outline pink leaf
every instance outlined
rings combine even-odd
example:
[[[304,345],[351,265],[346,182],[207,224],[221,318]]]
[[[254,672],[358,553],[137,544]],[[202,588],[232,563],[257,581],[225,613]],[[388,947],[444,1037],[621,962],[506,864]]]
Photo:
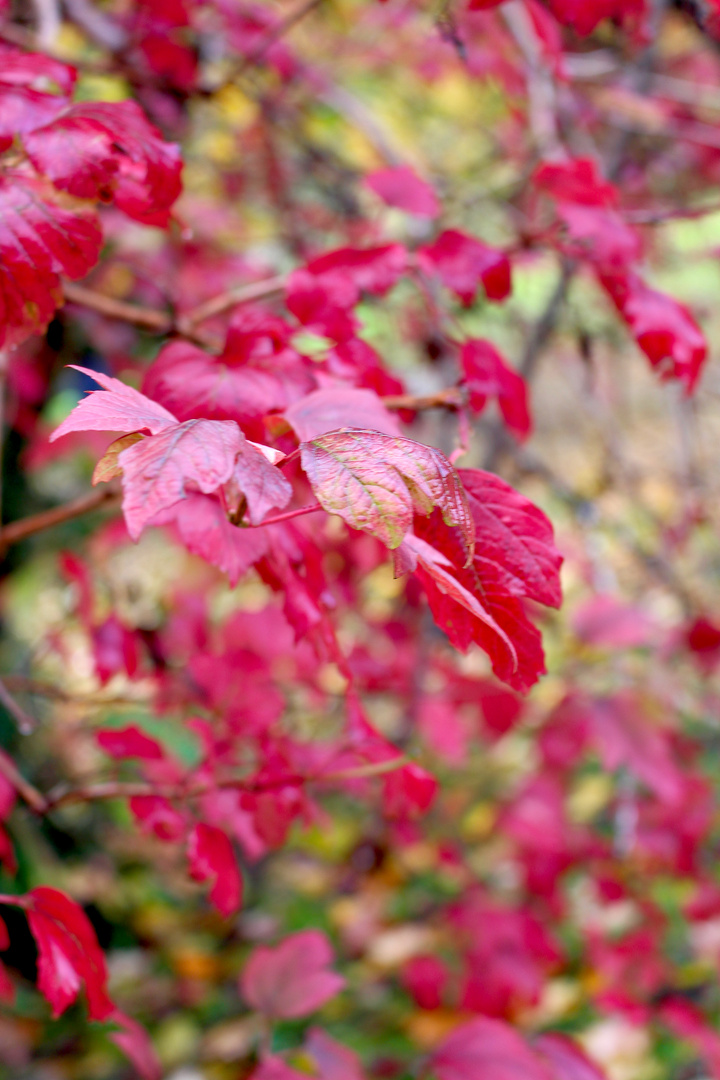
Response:
[[[419,253],[420,263],[431,273],[437,273],[444,285],[458,296],[465,305],[471,304],[481,282],[489,300],[502,301],[511,293],[511,270],[509,261],[506,255],[475,238],[455,230],[447,230],[441,234],[433,244],[421,249]]]
[[[214,826],[199,823],[191,832],[188,843],[188,857],[191,875],[195,881],[213,880],[209,898],[224,917],[228,917],[236,912],[242,904],[243,883],[232,846],[226,834]]]
[[[319,389],[294,403],[285,411],[284,416],[302,442],[306,442],[328,432],[349,427],[366,429],[394,436],[400,435],[399,425],[395,417],[387,410],[378,396],[370,390],[352,387],[338,386]]]
[[[377,170],[365,177],[365,185],[377,194],[387,205],[398,208],[416,216],[427,218],[435,218],[440,210],[438,199],[432,187],[418,176],[410,166],[404,165]]]
[[[499,409],[506,424],[521,440],[528,436],[532,427],[527,398],[527,386],[523,377],[513,370],[490,342],[478,339],[464,343],[461,353],[461,363],[465,381],[470,393],[470,408],[479,414],[484,409],[488,396],[497,398]]]
[[[539,1052],[541,1056],[547,1059],[551,1067],[553,1075],[553,1080],[606,1080],[604,1073],[585,1053],[578,1044],[565,1035],[554,1033],[548,1033],[540,1036],[535,1042],[535,1047]]]
[[[107,974],[104,957],[91,924],[82,909],[66,895],[55,889],[41,886],[29,891],[27,913],[28,921],[38,947],[38,987],[51,1004],[54,1018],[59,1016],[76,998],[81,985],[85,984],[90,1018],[99,1020],[106,1019],[115,1009],[107,994]]]
[[[46,326],[62,301],[61,273],[73,279],[84,277],[97,261],[102,243],[102,234],[95,212],[82,203],[75,206],[61,205],[52,189],[43,182],[22,172],[7,169],[0,178],[0,347],[15,345]]]
[[[186,497],[187,485],[191,484],[205,494],[213,492],[229,480],[233,472],[236,456],[241,448],[243,437],[234,421],[190,420],[165,429],[123,450],[118,457],[118,462],[123,471],[123,511],[130,536],[136,540],[154,516]]]
[[[109,1035],[110,1040],[115,1043],[128,1059],[142,1080],[161,1080],[163,1072],[162,1066],[148,1033],[139,1023],[118,1009],[108,1019],[120,1027],[121,1031],[113,1032]]]
[[[457,1027],[431,1056],[431,1068],[440,1080],[555,1080],[552,1072],[530,1049],[518,1033],[506,1023],[488,1018],[479,1018]]]
[[[445,964],[435,956],[426,956],[416,956],[410,959],[403,969],[402,976],[403,985],[420,1009],[431,1010],[441,1008],[444,992],[448,982],[450,974]]]
[[[136,102],[128,100],[114,103],[84,102],[71,106],[49,123],[26,134],[24,140],[28,155],[38,171],[48,177],[57,188],[84,199],[114,199],[118,207],[132,217],[143,222],[163,226],[167,225],[169,209],[181,192],[180,174],[182,166],[178,147],[165,142],[160,134],[148,121]]]
[[[275,948],[261,947],[254,950],[243,971],[240,982],[241,993],[250,1006],[269,1017],[280,1019],[294,1019],[310,1015],[338,993],[345,986],[345,979],[328,969],[333,957],[331,946],[325,934],[316,930],[308,930],[291,935]]]
[[[116,759],[131,758],[139,758],[145,760],[158,760],[164,757],[163,749],[156,740],[149,737],[136,726],[132,725],[122,729],[97,731],[96,738],[99,746],[108,754]]]
[[[261,417],[272,411],[281,410],[314,388],[315,382],[304,361],[290,344],[291,328],[283,320],[260,311],[241,311],[231,322],[223,355],[215,358],[191,343],[176,341],[164,347],[145,375],[142,390],[169,408],[183,421],[197,416],[218,419],[233,419],[241,423]]]
[[[75,365],[69,365],[101,385],[104,389],[91,391],[76,406],[70,414],[55,430],[50,437],[50,442],[70,432],[90,430],[133,432],[148,431],[154,435],[178,423],[177,419],[162,406],[119,380],[99,372]]]
[[[399,547],[412,523],[413,511],[427,515],[437,506],[448,524],[459,527],[470,551],[475,532],[463,489],[454,468],[440,451],[401,437],[392,437],[372,431],[354,430],[325,434],[301,445],[302,464],[317,498],[327,512],[338,514],[351,527],[369,532],[391,548]]]
[[[384,781],[383,808],[386,816],[402,820],[410,820],[427,812],[434,801],[438,791],[438,783],[434,776],[413,762],[412,762],[389,773]]]
[[[364,1080],[364,1075],[357,1055],[351,1050],[329,1036],[326,1032],[319,1028],[312,1027],[305,1041],[305,1049],[316,1062],[320,1080]]]
[[[249,520],[254,525],[259,525],[272,508],[283,509],[292,497],[293,489],[278,468],[269,462],[267,457],[259,447],[240,436],[241,440],[231,477],[225,487],[226,498],[231,510],[236,511],[243,498],[246,502]]]

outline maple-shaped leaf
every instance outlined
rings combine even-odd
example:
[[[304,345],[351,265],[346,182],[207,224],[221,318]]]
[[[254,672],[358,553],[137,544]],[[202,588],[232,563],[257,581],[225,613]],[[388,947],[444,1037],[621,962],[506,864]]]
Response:
[[[162,349],[144,376],[143,391],[172,410],[180,421],[200,416],[215,419],[233,419],[240,423],[254,420],[270,412],[281,410],[315,388],[315,380],[305,361],[290,344],[291,327],[283,320],[260,311],[240,311],[231,323],[223,353],[218,357],[211,356],[198,347],[186,342],[173,342]]]
[[[281,509],[287,505],[293,494],[293,488],[277,467],[271,463],[259,447],[240,435],[240,442],[231,476],[224,488],[226,500],[236,520],[244,504],[247,508],[247,515],[252,525],[259,525],[272,508]]]
[[[233,848],[226,834],[215,826],[199,823],[191,832],[188,842],[188,857],[191,877],[198,882],[211,881],[210,899],[220,913],[226,918],[235,913],[241,906],[243,893],[243,883]]]
[[[100,372],[75,365],[70,365],[99,384],[104,389],[90,391],[75,407],[69,415],[55,430],[49,438],[53,441],[70,432],[87,430],[120,431],[131,433],[147,431],[153,435],[178,424],[177,418],[161,405],[119,380]]]
[[[134,539],[138,538],[148,523],[161,512],[185,498],[188,484],[207,494],[215,491],[232,477],[235,459],[242,446],[242,436],[234,421],[191,420],[167,428],[128,447],[119,454],[118,463],[122,470],[123,499],[122,508],[129,534]]]
[[[481,283],[489,300],[500,301],[505,300],[511,291],[511,269],[509,260],[504,253],[487,245],[476,238],[455,230],[445,230],[434,243],[421,249],[418,253],[420,263],[429,273],[436,273],[447,288],[456,294],[463,304],[470,305],[474,299],[478,288]]]
[[[53,888],[41,886],[31,890],[23,900],[30,928],[38,947],[38,988],[51,1004],[53,1017],[58,1017],[76,998],[81,985],[85,985],[90,1019],[101,1020],[107,1018],[115,1008],[107,993],[107,973],[104,956],[98,944],[94,929],[83,910],[65,894]]]
[[[145,223],[163,226],[167,225],[169,209],[181,192],[180,172],[182,167],[178,146],[165,142],[160,134],[149,122],[136,102],[128,100],[120,102],[84,102],[71,106],[49,123],[24,135],[24,144],[29,157],[38,172],[48,177],[55,187],[81,198],[108,201],[113,198],[117,206],[131,217]]]
[[[628,272],[624,274],[600,274],[600,280],[642,350],[663,379],[677,379],[685,384],[686,393],[690,393],[695,387],[707,355],[706,339],[687,308],[669,296],[648,286],[637,273]]]
[[[410,166],[404,165],[377,170],[365,177],[364,184],[390,206],[398,208],[416,216],[426,218],[434,218],[439,214],[440,208],[439,202],[434,190],[428,183],[420,178]]]
[[[0,347],[16,345],[48,324],[62,300],[60,274],[73,279],[84,277],[97,262],[102,242],[102,234],[95,212],[84,205],[59,196],[43,181],[19,171],[7,169],[0,178]]]
[[[344,386],[322,387],[294,403],[285,411],[284,416],[302,442],[306,442],[319,435],[347,427],[368,429],[393,436],[400,436],[398,420],[385,407],[377,395],[370,390]]]
[[[510,367],[499,352],[490,342],[478,338],[464,343],[461,352],[461,364],[465,382],[468,388],[470,408],[477,413],[482,412],[489,397],[496,397],[501,414],[508,428],[521,440],[529,436],[532,426],[528,405],[527,385],[523,377]]]
[[[338,515],[352,527],[371,533],[392,549],[398,547],[412,524],[413,513],[427,515],[437,506],[447,524],[460,528],[470,553],[473,545],[474,529],[464,490],[452,465],[440,451],[401,437],[392,437],[377,432],[358,429],[325,434],[301,445],[301,461],[315,495],[325,510]]]
[[[240,979],[240,991],[250,1006],[269,1017],[277,1019],[295,1019],[310,1015],[338,993],[345,986],[345,979],[329,969],[333,959],[332,948],[325,934],[316,930],[306,930],[287,937],[276,948],[260,947],[255,949],[246,964]]]
[[[464,1024],[454,1030],[431,1055],[431,1067],[438,1080],[555,1080],[553,1072],[528,1046],[517,1031],[502,1021],[481,1017]]]

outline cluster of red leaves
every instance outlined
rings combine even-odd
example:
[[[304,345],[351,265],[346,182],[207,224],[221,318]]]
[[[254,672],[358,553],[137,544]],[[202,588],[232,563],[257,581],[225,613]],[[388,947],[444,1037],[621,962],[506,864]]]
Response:
[[[502,250],[459,228],[433,228],[442,208],[435,189],[408,166],[392,164],[365,176],[366,197],[421,220],[423,243],[400,242],[374,229],[359,230],[330,251],[305,250],[284,284],[278,306],[239,308],[223,326],[224,346],[213,351],[179,335],[164,345],[143,375],[142,392],[102,371],[76,368],[99,384],[53,433],[117,432],[96,466],[94,483],[120,480],[125,528],[112,531],[112,544],[139,539],[146,528],[162,527],[235,584],[253,570],[280,602],[212,626],[203,596],[178,594],[172,615],[151,641],[114,614],[97,619],[89,567],[70,555],[62,569],[77,588],[77,617],[87,633],[98,680],[148,677],[158,689],[158,713],[181,711],[201,745],[201,762],[190,769],[136,725],[97,731],[97,743],[121,777],[128,768],[142,780],[127,802],[139,830],[184,851],[190,878],[207,886],[211,903],[225,919],[238,912],[244,891],[240,866],[282,846],[294,824],[322,820],[321,794],[335,788],[370,801],[378,778],[382,813],[396,845],[413,842],[439,790],[436,778],[372,725],[364,705],[373,694],[391,692],[409,702],[421,661],[442,687],[424,695],[415,717],[421,740],[444,765],[462,765],[475,732],[463,720],[468,705],[489,743],[515,726],[523,712],[515,692],[527,691],[546,670],[535,605],[560,606],[559,557],[550,523],[538,508],[491,472],[456,468],[442,451],[406,437],[384,397],[405,399],[403,384],[362,336],[362,305],[384,299],[401,281],[414,285],[430,307],[504,302],[512,295],[514,251]],[[520,1008],[537,1005],[548,977],[571,962],[550,926],[567,913],[566,879],[582,865],[602,901],[636,903],[646,921],[618,938],[589,925],[585,944],[598,978],[597,1007],[641,1021],[655,1014],[717,1069],[719,1045],[702,1014],[675,990],[656,939],[667,931],[667,918],[623,879],[615,840],[569,821],[564,801],[571,773],[582,756],[633,780],[633,853],[644,864],[696,877],[701,887],[688,918],[699,923],[718,915],[720,901],[702,865],[713,814],[712,797],[694,752],[666,721],[656,723],[637,694],[577,694],[552,710],[538,736],[539,765],[499,810],[498,831],[519,868],[521,903],[504,903],[465,876],[463,894],[439,915],[455,933],[452,965],[433,955],[414,957],[403,973],[404,987],[424,1011],[449,1006],[476,1016],[439,1043],[426,1064],[440,1080],[594,1080],[601,1074],[573,1042],[557,1034],[528,1041],[510,1025]],[[13,346],[47,325],[62,300],[61,277],[83,278],[100,257],[103,204],[142,224],[167,229],[180,188],[180,157],[135,102],[72,102],[77,72],[54,58],[4,45],[0,54],[0,346]],[[624,217],[619,186],[604,177],[594,159],[559,154],[532,167],[522,247],[554,249],[568,266],[587,265],[659,375],[695,388],[708,350],[689,310],[644,281],[642,234]],[[170,122],[179,101],[198,87],[198,36],[204,17],[245,61],[259,54],[283,86],[304,73],[269,12],[253,5],[166,3],[128,5],[118,25],[124,70],[139,81],[153,114]],[[91,1019],[112,1021],[121,1029],[112,1036],[144,1077],[159,1071],[142,1030],[108,999],[105,960],[83,909],[55,889],[39,887],[1,901],[22,907],[39,948],[38,985],[57,1017],[85,990]],[[240,978],[245,1004],[269,1020],[305,1018],[343,989],[326,936],[309,930],[251,954]],[[531,434],[532,420],[525,379],[490,341],[442,330],[442,345],[456,365],[454,410],[479,416],[494,398],[504,425],[520,440]],[[651,14],[643,0],[524,0],[520,5],[539,57],[562,80],[564,32],[586,37],[608,19],[641,47]],[[412,574],[406,589],[407,617],[372,626],[375,642],[341,646],[340,616],[359,607],[362,581],[386,559],[388,548],[398,575]],[[287,702],[279,671],[319,709],[330,706],[318,669],[330,661],[346,682],[346,710],[339,732],[324,741],[299,737],[281,724]],[[524,76],[499,47],[477,44],[488,27],[501,30],[502,0],[470,0],[455,45],[470,70],[494,73],[515,89]],[[421,653],[423,603],[449,642],[462,652],[478,644],[507,689],[484,678],[461,676],[441,652]],[[589,645],[633,647],[648,640],[636,617],[599,605],[575,631]],[[310,1029],[303,1046],[320,1080],[361,1080],[357,1057],[318,1029]],[[720,635],[714,624],[701,617],[687,629],[687,645],[706,671],[717,663]],[[254,1080],[295,1080],[302,1075],[271,1052],[257,1066]],[[218,257],[215,251],[193,252],[187,294]],[[326,338],[321,358],[302,353],[300,330]],[[16,869],[12,842],[0,826],[0,860],[10,874]],[[16,797],[10,785],[0,787],[0,817],[4,822]],[[11,996],[12,979],[0,968],[0,995]],[[446,858],[465,874],[462,855],[450,850]],[[328,528],[326,514],[340,518],[346,529]],[[610,810],[622,818],[621,795]]]

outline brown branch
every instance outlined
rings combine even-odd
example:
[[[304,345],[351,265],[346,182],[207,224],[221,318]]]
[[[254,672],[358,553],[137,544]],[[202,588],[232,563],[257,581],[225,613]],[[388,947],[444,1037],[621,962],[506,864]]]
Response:
[[[94,310],[104,315],[163,333],[171,331],[174,322],[170,315],[157,309],[148,308],[136,304],[124,302],[77,284],[64,281],[63,290],[66,300]]]
[[[182,333],[195,326],[199,323],[224,312],[234,306],[254,301],[280,292],[284,289],[286,281],[286,275],[279,275],[259,281],[238,286],[204,302],[178,318],[177,323],[178,330]]]
[[[49,805],[43,795],[28,781],[21,774],[10,757],[4,752],[0,750],[0,772],[32,810],[40,814],[47,812]]]
[[[91,492],[65,504],[13,522],[0,530],[0,557],[9,546],[23,540],[36,533],[81,516],[88,512],[105,507],[110,508],[119,501],[120,495],[113,487]]]
[[[183,800],[200,797],[217,790],[235,789],[253,793],[258,793],[311,783],[335,783],[357,779],[369,779],[393,772],[407,764],[408,759],[404,754],[389,759],[317,776],[289,776],[278,780],[258,782],[236,777],[206,782],[192,786],[154,784],[143,782],[122,782],[112,781],[73,788],[61,786],[49,792],[46,798],[40,795],[46,812],[68,804],[152,795]]]
[[[222,86],[226,86],[245,73],[247,69],[259,63],[270,49],[276,43],[307,15],[320,5],[324,0],[303,0],[300,4],[275,24],[253,50],[243,57],[223,83]]]
[[[382,397],[383,404],[390,410],[404,410],[421,411],[433,408],[444,408],[453,409],[460,408],[466,404],[466,394],[461,387],[454,386],[439,391],[433,394],[417,396],[408,394],[404,395],[390,395]]]

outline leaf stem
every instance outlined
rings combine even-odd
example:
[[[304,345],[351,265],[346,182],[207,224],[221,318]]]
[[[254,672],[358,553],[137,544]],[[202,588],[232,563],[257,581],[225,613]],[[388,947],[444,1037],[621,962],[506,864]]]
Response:
[[[120,494],[113,488],[93,491],[65,504],[13,522],[0,530],[0,557],[9,546],[21,541],[38,532],[81,516],[88,512],[98,509],[104,506],[110,507],[119,502]]]
[[[272,525],[296,518],[323,509],[321,505],[317,502],[275,516],[264,520],[256,527],[262,527],[268,525]]]

